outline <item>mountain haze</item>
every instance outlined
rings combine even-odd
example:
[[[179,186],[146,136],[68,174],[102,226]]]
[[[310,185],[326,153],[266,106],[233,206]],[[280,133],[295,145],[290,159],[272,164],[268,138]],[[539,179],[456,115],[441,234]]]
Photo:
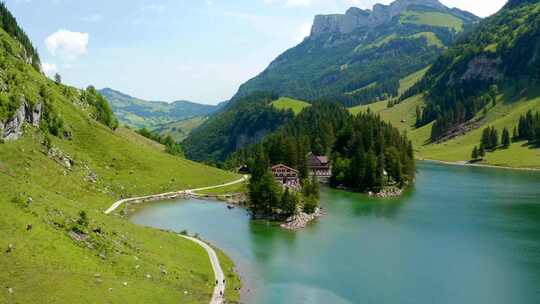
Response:
[[[207,105],[186,101],[175,101],[171,103],[156,101],[148,101],[131,96],[109,88],[106,88],[99,91],[109,102],[115,114],[123,124],[136,128],[152,127],[158,125],[165,124],[182,120],[188,119],[199,116],[205,116],[210,114],[217,110],[220,106]]]

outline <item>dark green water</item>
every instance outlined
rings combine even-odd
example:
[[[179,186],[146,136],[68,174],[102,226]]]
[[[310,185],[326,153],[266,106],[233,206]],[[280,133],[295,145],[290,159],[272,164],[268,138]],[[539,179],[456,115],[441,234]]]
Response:
[[[287,232],[263,222],[250,221],[249,216],[241,209],[229,210],[221,203],[190,200],[147,204],[135,213],[131,219],[134,223],[162,228],[195,232],[224,250],[235,262],[240,269],[247,292],[243,300],[247,303],[457,303],[465,304],[494,303],[540,303],[540,173],[489,169],[457,167],[420,163],[416,187],[401,199],[384,201],[371,199],[362,195],[326,189],[322,193],[322,204],[328,214],[305,230],[298,232]]]

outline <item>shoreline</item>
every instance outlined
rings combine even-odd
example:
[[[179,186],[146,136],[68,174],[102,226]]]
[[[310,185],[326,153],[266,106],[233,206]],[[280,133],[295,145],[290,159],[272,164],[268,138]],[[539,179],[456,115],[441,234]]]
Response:
[[[155,201],[161,201],[182,198],[191,197],[195,198],[198,196],[195,192],[225,187],[244,182],[248,180],[248,176],[243,176],[242,178],[225,184],[204,187],[195,189],[190,189],[164,193],[130,198],[122,199],[112,204],[108,209],[104,211],[104,214],[109,215],[118,209],[121,205],[128,206],[131,204],[140,204]],[[210,261],[211,267],[214,273],[216,284],[213,289],[212,296],[209,302],[211,304],[221,304],[226,302],[225,289],[225,277],[219,260],[215,251],[205,242],[189,236],[178,234],[182,238],[192,241],[202,247],[206,252]]]
[[[454,162],[450,161],[446,161],[431,159],[427,159],[419,158],[421,159],[417,159],[417,161],[428,162],[440,164],[453,166],[470,167],[486,168],[499,169],[510,170],[521,171],[540,172],[540,168],[523,168],[517,167],[501,166],[485,164],[479,164],[469,163],[465,161],[458,161]]]

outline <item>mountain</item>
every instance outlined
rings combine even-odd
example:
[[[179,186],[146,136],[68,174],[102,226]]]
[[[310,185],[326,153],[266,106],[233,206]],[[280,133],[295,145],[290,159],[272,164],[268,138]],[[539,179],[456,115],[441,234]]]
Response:
[[[428,103],[417,125],[422,126],[435,121],[431,138],[436,141],[449,135],[462,124],[474,118],[478,112],[482,110],[500,93],[506,88],[512,86],[518,90],[527,89],[534,86],[540,77],[539,39],[540,27],[540,15],[537,10],[539,1],[511,1],[499,13],[486,20],[474,31],[464,37],[445,52],[433,65],[422,82],[412,89],[412,93],[421,90],[429,92]]]
[[[182,144],[186,157],[193,160],[209,162],[224,161],[228,155],[237,150],[244,147],[258,142],[265,136],[271,133],[290,120],[294,117],[293,111],[285,110],[281,110],[272,106],[272,102],[277,99],[277,96],[266,93],[255,93],[248,96],[240,98],[234,102],[229,104],[223,109],[208,119],[199,127],[191,132]]]
[[[375,5],[372,10],[350,9],[344,14],[316,16],[310,36],[297,46],[287,51],[272,62],[266,70],[240,87],[239,91],[227,106],[189,135],[182,144],[187,157],[199,161],[224,161],[231,152],[257,142],[292,118],[286,108],[299,112],[304,107],[296,99],[312,102],[318,100],[332,102],[339,101],[347,107],[400,95],[413,84],[409,79],[418,79],[437,58],[458,36],[472,28],[480,20],[475,15],[456,9],[449,9],[436,0],[399,0],[389,5]]]
[[[268,91],[284,96],[311,101],[323,98],[337,100],[348,106],[365,103],[398,95],[399,79],[428,66],[462,33],[471,29],[480,19],[472,14],[461,10],[448,8],[436,0],[398,0],[389,5],[376,4],[371,11],[352,7],[345,14],[319,15],[315,17],[310,36],[297,46],[287,51],[275,59],[262,73],[241,86],[235,97],[242,97],[258,91]]]
[[[171,136],[172,139],[177,142],[181,142],[194,130],[203,124],[208,118],[203,116],[198,116],[191,118],[158,125],[156,125],[150,130],[162,136]]]
[[[418,157],[447,161],[467,162],[471,160],[471,151],[480,145],[484,129],[494,127],[501,135],[505,127],[511,134],[516,128],[517,136],[509,147],[500,146],[495,149],[490,149],[480,163],[503,166],[530,168],[540,168],[540,160],[538,146],[540,142],[532,142],[520,136],[518,131],[521,119],[531,110],[531,117],[540,110],[540,1],[509,1],[507,5],[496,14],[482,21],[477,28],[461,38],[444,52],[433,64],[422,79],[404,93],[399,104],[389,107],[383,102],[363,107],[364,111],[369,108],[394,125],[408,132],[409,137],[413,139]],[[540,132],[540,125],[531,126],[532,132]]]
[[[164,153],[162,147],[125,128],[119,127],[106,101],[92,87],[82,90],[56,83],[42,74],[40,68],[28,53],[27,39],[19,38],[22,32],[5,6],[0,5],[0,106],[0,271],[1,288],[0,303],[156,303],[156,298],[165,303],[179,302],[190,303],[208,302],[214,289],[209,279],[214,277],[208,256],[198,244],[180,238],[175,234],[142,227],[128,222],[123,211],[108,216],[103,213],[113,202],[123,197],[137,196],[218,184],[236,179],[236,175]],[[235,297],[234,286],[236,279],[231,271],[232,263],[223,255],[219,255],[228,281],[227,298]]]
[[[151,127],[158,125],[187,119],[199,116],[206,116],[217,110],[220,106],[207,105],[195,103],[188,101],[177,101],[170,103],[155,101],[148,101],[133,97],[115,90],[106,88],[99,91],[109,102],[115,114],[123,124],[136,128]]]

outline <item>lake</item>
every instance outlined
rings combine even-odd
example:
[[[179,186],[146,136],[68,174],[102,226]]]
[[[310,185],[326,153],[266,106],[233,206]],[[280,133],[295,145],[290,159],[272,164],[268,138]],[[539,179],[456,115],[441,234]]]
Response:
[[[236,263],[244,284],[243,302],[248,303],[452,303],[514,303],[540,303],[540,173],[497,169],[448,166],[430,163],[419,163],[416,185],[400,199],[383,200],[370,198],[364,195],[322,188],[321,203],[327,214],[304,230],[296,232],[285,231],[264,221],[251,221],[245,209],[228,210],[224,203],[196,200],[182,200],[170,202],[149,203],[139,208],[130,218],[132,222],[143,225],[180,231],[185,229],[200,236],[225,251]]]

